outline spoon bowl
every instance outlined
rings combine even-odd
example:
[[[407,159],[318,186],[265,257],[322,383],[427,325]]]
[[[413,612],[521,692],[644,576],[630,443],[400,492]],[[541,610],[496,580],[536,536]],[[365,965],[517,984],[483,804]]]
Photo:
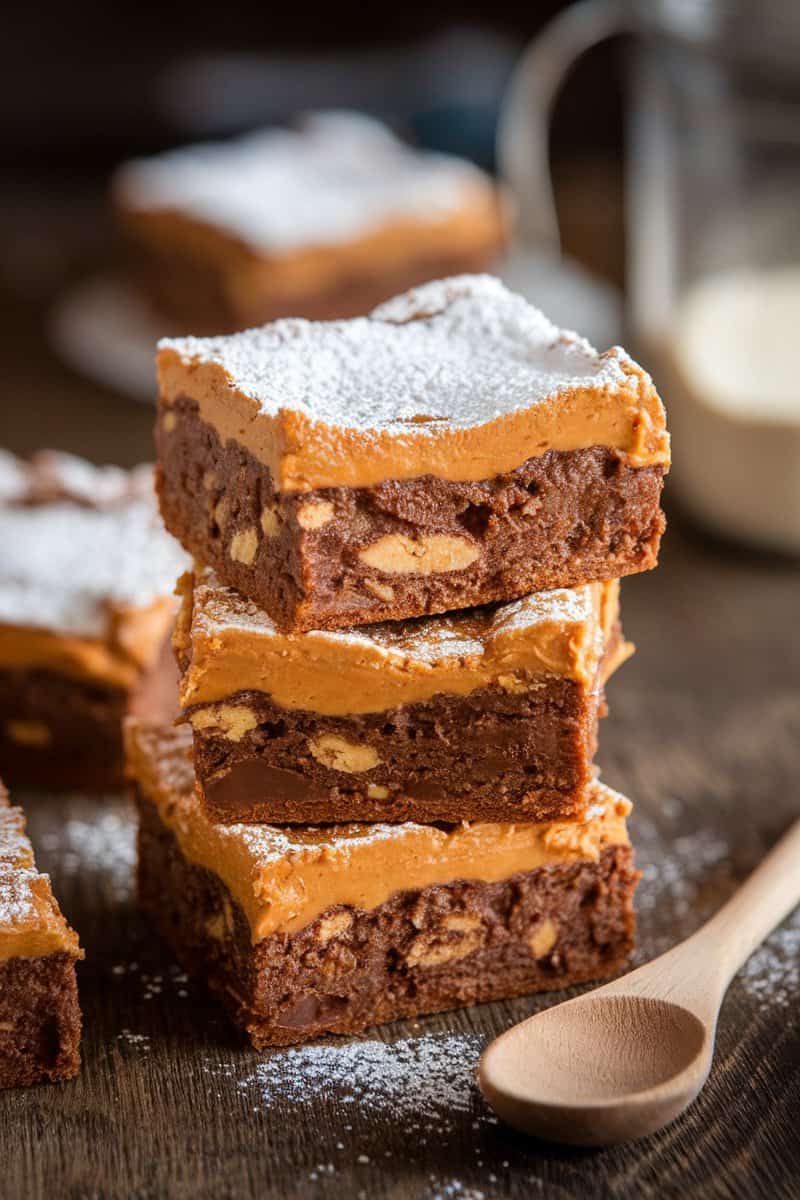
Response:
[[[483,1055],[478,1074],[481,1090],[497,1113],[512,1126],[545,1139],[587,1146],[610,1144],[647,1135],[677,1115],[694,1099],[707,1077],[713,1053],[713,1040],[698,1017],[680,1004],[654,998],[601,990],[542,1012],[496,1040]]]
[[[711,1066],[719,1011],[731,978],[764,938],[800,901],[800,824],[798,820],[728,903],[707,924],[682,943],[628,975],[597,990],[547,1010],[506,1031],[486,1049],[478,1067],[478,1082],[491,1107],[512,1126],[551,1141],[588,1146],[612,1144],[648,1135],[676,1118],[696,1097],[706,1080]]]

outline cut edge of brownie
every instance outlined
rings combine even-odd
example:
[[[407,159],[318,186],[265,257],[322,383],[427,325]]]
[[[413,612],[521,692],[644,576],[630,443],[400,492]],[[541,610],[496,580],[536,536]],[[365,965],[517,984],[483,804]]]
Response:
[[[518,598],[529,593],[625,576],[655,567],[665,520],[659,505],[665,466],[632,467],[618,451],[602,446],[570,451],[548,451],[506,474],[478,482],[454,482],[429,476],[362,487],[337,487],[303,493],[277,494],[270,469],[232,440],[223,445],[214,427],[201,419],[196,402],[183,397],[171,405],[155,429],[158,454],[156,485],[165,525],[198,560],[212,566],[222,580],[265,609],[282,628],[295,632],[397,620]],[[381,561],[390,566],[399,546],[401,560],[414,562],[414,549],[433,545],[447,562],[460,562],[460,569],[407,572],[381,569]]]
[[[224,700],[257,723],[235,741],[214,728],[192,730],[198,791],[212,820],[224,823],[251,822],[311,824],[344,821],[373,822],[545,821],[582,818],[587,806],[586,786],[592,777],[591,761],[595,750],[601,686],[589,690],[576,681],[548,675],[524,694],[509,694],[499,687],[480,688],[465,696],[439,695],[432,700],[359,716],[340,718],[281,708],[259,692],[238,693]]]
[[[74,956],[64,950],[51,954],[33,958],[17,957],[0,961],[0,1089],[66,1080],[74,1077],[80,1070],[81,1015],[78,998]]]
[[[297,1043],[329,1033],[350,1034],[389,1021],[545,990],[554,990],[616,973],[634,946],[633,892],[639,877],[628,844],[607,848],[598,860],[543,867],[494,884],[460,881],[397,894],[372,912],[341,906],[329,909],[296,934],[274,933],[253,946],[248,921],[216,874],[189,862],[150,802],[136,794],[140,816],[138,882],[139,900],[185,968],[202,980],[222,1001],[236,1025],[247,1033],[256,1049]]]

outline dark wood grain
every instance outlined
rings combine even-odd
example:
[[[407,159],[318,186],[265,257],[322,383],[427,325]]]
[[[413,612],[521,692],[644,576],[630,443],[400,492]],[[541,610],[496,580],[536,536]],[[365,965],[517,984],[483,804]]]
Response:
[[[552,1001],[542,996],[384,1028],[354,1043],[329,1042],[313,1051],[282,1051],[260,1057],[241,1044],[200,988],[185,980],[134,908],[131,891],[132,828],[124,799],[21,795],[39,857],[88,953],[79,975],[85,1020],[84,1069],[75,1083],[0,1094],[0,1195],[16,1198],[312,1197],[374,1200],[528,1198],[792,1197],[800,1195],[800,920],[795,916],[756,955],[731,988],[720,1022],[717,1059],[708,1085],[695,1106],[669,1129],[638,1144],[600,1152],[566,1151],[525,1140],[496,1123],[471,1083],[478,1052],[489,1037]],[[611,714],[602,727],[600,759],[606,779],[636,802],[632,829],[641,864],[639,961],[650,958],[690,932],[715,911],[800,810],[800,574],[792,565],[718,547],[672,522],[659,572],[624,583],[625,628],[640,650],[609,687]],[[151,413],[79,383],[43,355],[38,327],[21,313],[8,359],[14,403],[5,440],[21,450],[45,441],[128,463],[146,454]],[[355,1072],[343,1082],[343,1062]]]

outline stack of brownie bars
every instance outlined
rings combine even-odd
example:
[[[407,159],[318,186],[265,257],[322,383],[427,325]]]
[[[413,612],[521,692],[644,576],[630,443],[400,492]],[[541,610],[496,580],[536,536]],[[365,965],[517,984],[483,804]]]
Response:
[[[167,340],[159,347],[158,487],[165,524],[195,558],[194,572],[184,577],[176,638],[183,723],[174,728],[128,721],[128,765],[141,815],[139,881],[141,900],[186,966],[216,990],[257,1047],[296,1042],[327,1032],[351,1033],[377,1022],[571,984],[615,972],[632,948],[635,872],[626,827],[629,801],[598,782],[592,763],[606,680],[629,653],[619,622],[619,577],[654,567],[663,524],[659,497],[670,454],[663,407],[648,376],[619,348],[600,355],[487,276],[466,276],[429,284],[383,305],[369,317],[320,324],[293,318],[229,337]]]

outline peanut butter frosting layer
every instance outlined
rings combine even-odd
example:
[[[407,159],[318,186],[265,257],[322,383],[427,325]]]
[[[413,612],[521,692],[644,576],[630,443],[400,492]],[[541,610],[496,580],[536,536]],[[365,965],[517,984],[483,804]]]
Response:
[[[455,826],[356,824],[317,827],[221,826],[209,822],[196,795],[190,749],[192,739],[186,727],[156,729],[129,719],[126,730],[129,773],[145,800],[155,805],[188,860],[213,872],[224,884],[248,919],[254,944],[274,933],[293,933],[305,927],[332,906],[345,905],[368,911],[377,908],[395,893],[463,880],[497,882],[522,872],[580,861],[596,861],[607,847],[629,844],[625,820],[631,808],[627,799],[598,783],[593,783],[593,804],[584,823],[511,824],[465,823]]]
[[[0,783],[0,961],[21,957],[38,957],[62,951],[81,958],[77,935],[66,922],[52,893],[49,878],[36,870],[32,848],[25,831],[25,822],[22,810],[10,806],[6,789]]]
[[[619,618],[619,583],[612,581],[535,594],[507,604],[465,612],[338,631],[313,631],[302,634],[282,634],[265,612],[219,582],[211,569],[200,569],[196,577],[182,577],[183,601],[175,636],[176,651],[183,668],[179,700],[183,709],[216,703],[242,690],[266,692],[279,706],[329,715],[347,715],[383,711],[400,705],[421,702],[441,693],[463,695],[494,684],[512,692],[528,691],[544,673],[570,677],[590,689],[599,685],[599,671],[611,632]],[[633,650],[623,643],[609,671]]]
[[[158,367],[161,403],[168,406],[183,396],[196,402],[202,419],[213,427],[224,442],[235,440],[269,468],[277,489],[282,493],[341,486],[368,486],[387,480],[431,476],[452,481],[486,480],[507,472],[550,450],[567,451],[597,446],[613,447],[630,466],[669,466],[669,445],[664,408],[649,376],[618,346],[600,355],[584,340],[555,326],[538,310],[490,276],[461,276],[428,284],[387,302],[367,317],[346,321],[314,322],[289,318],[227,337],[163,339],[159,344]]]
[[[151,465],[144,465],[129,473],[113,467],[99,468],[74,457],[48,452],[26,464],[5,453],[0,460],[0,654],[0,669],[43,669],[124,688],[133,686],[142,671],[153,664],[174,619],[173,582],[188,560],[176,542],[163,528],[153,493]]]

